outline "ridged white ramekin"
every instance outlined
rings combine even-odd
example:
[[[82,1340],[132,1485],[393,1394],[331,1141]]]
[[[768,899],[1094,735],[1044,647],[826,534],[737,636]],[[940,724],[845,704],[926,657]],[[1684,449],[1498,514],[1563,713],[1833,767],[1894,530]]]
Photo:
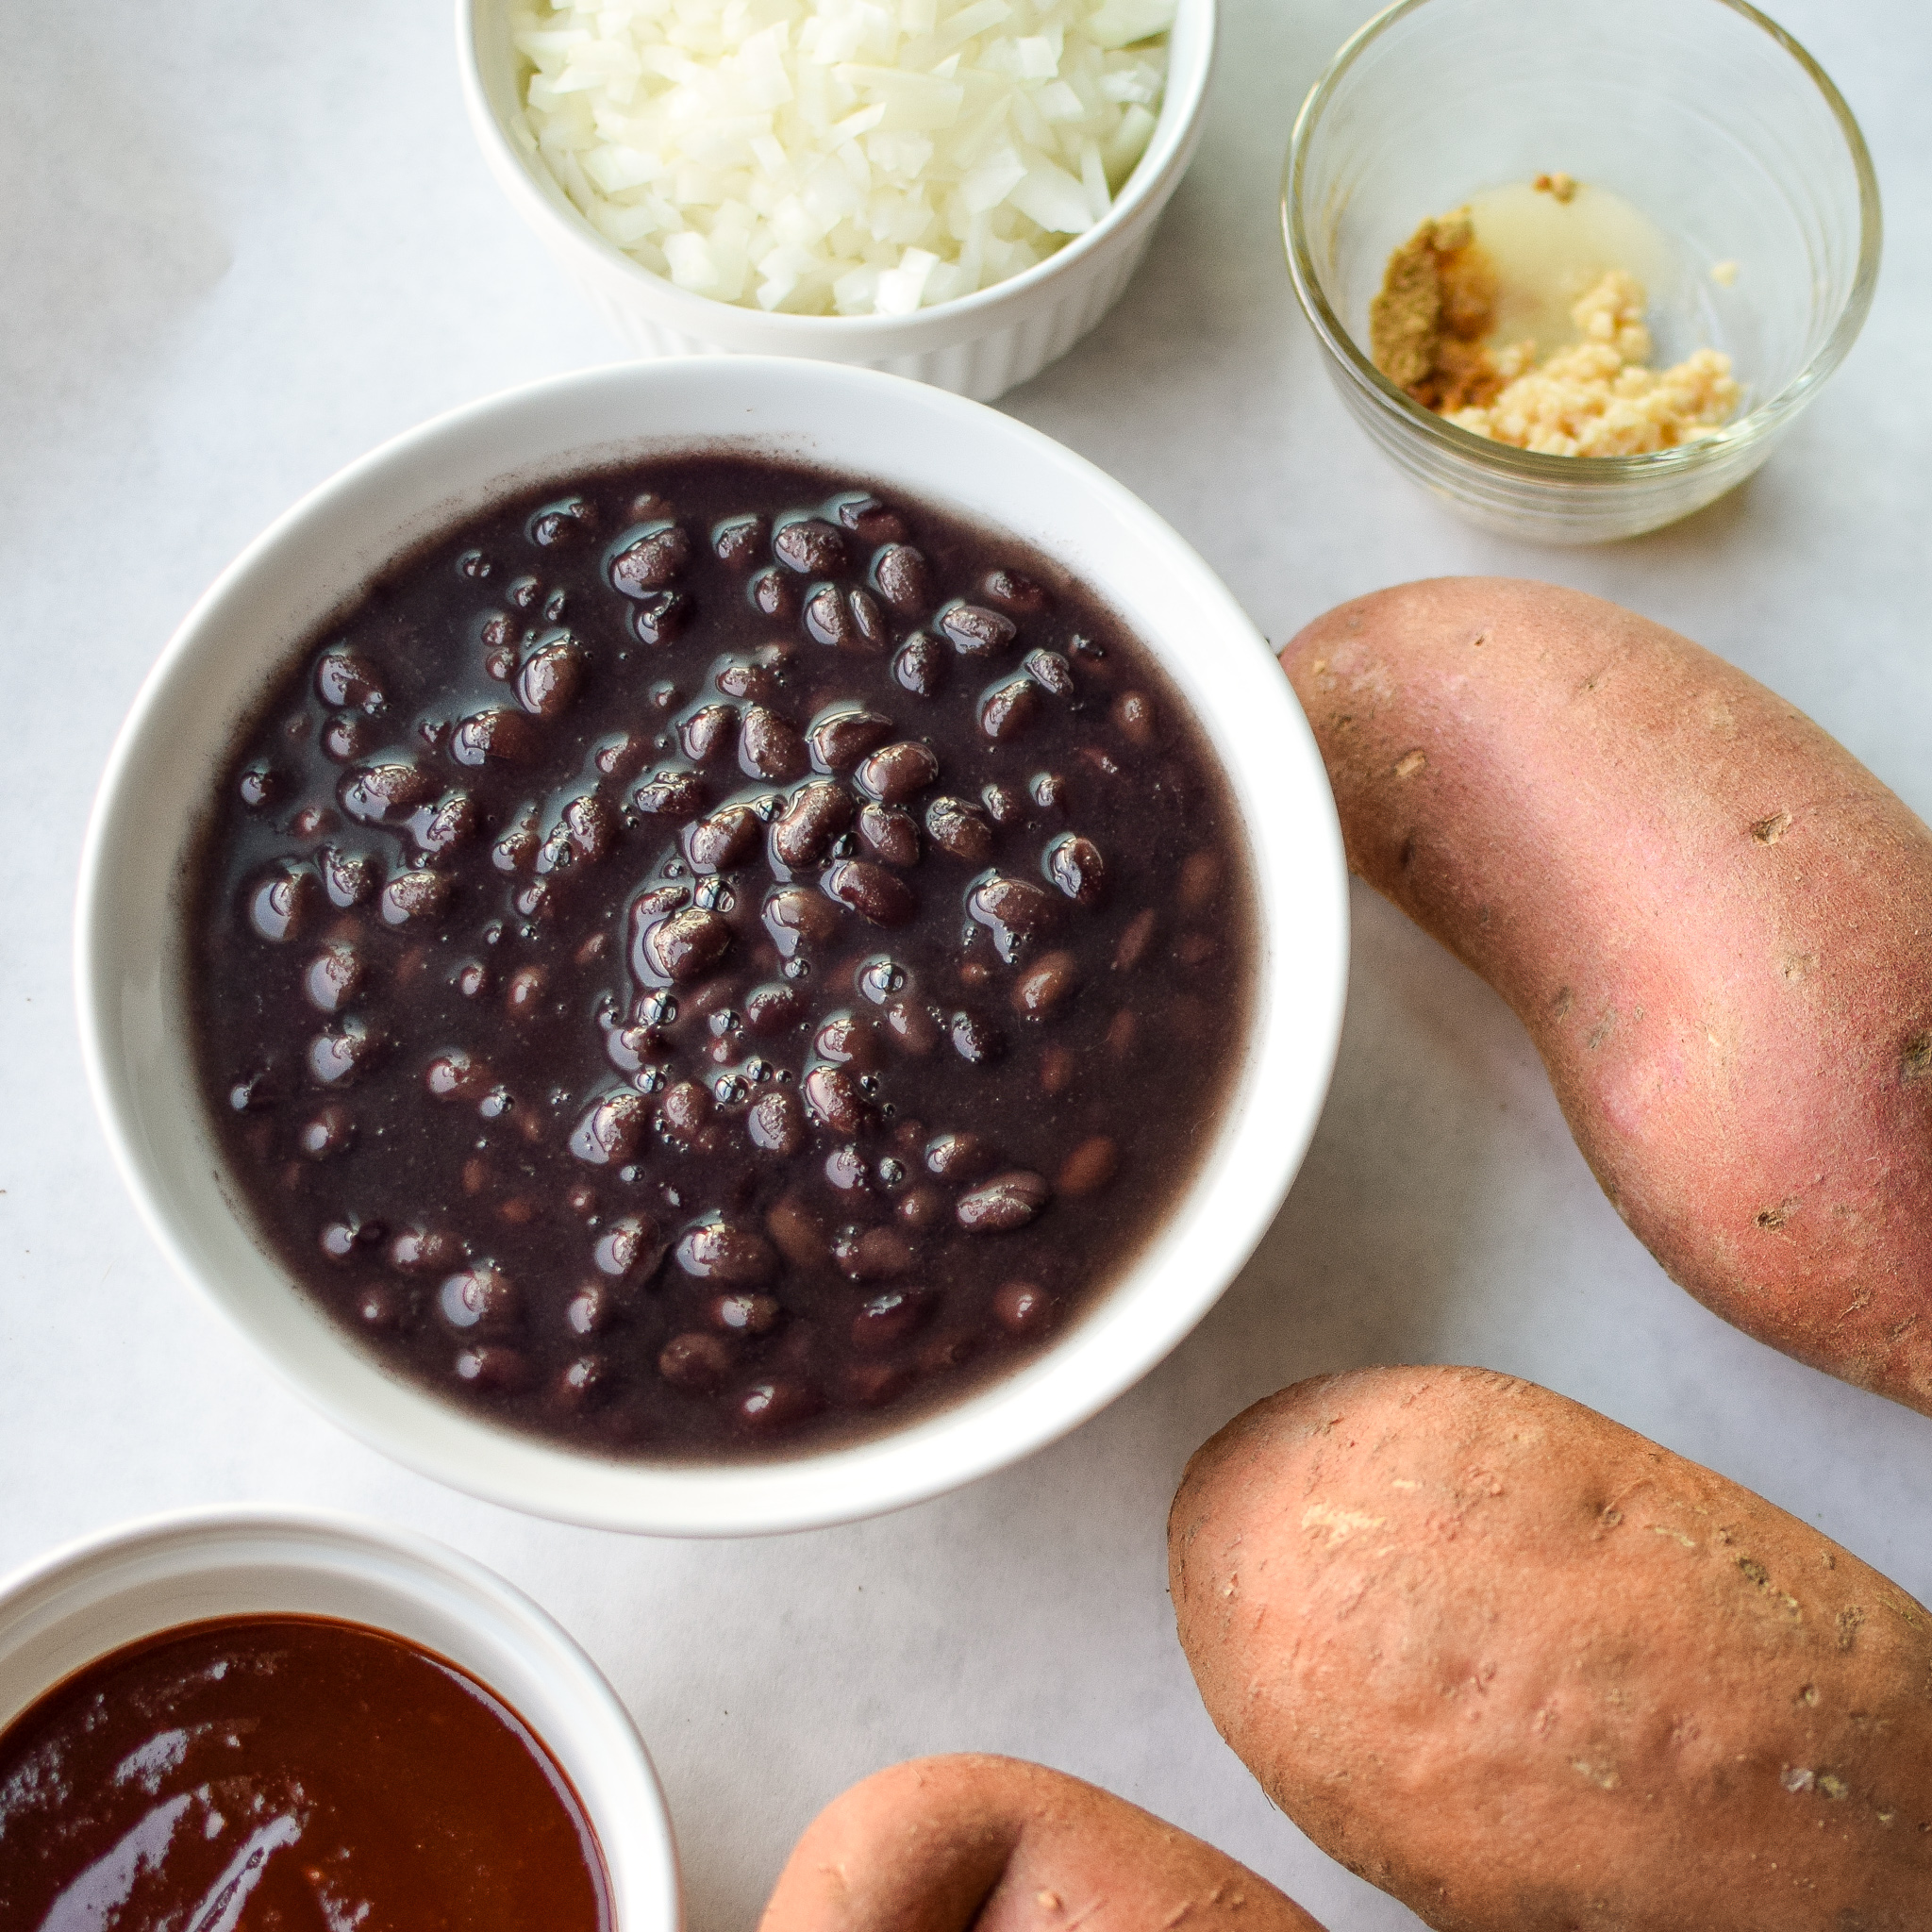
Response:
[[[801,357],[881,369],[987,402],[1028,378],[1081,340],[1119,298],[1146,252],[1155,225],[1198,146],[1215,52],[1217,0],[1179,0],[1161,110],[1146,151],[1103,220],[1034,268],[986,290],[905,316],[830,317],[768,313],[692,293],[642,267],[598,233],[544,169],[529,165],[508,129],[519,104],[516,55],[510,42],[510,0],[456,0],[459,75],[470,121],[491,173],[511,202],[593,307],[630,349],[644,357],[717,353]]]
[[[626,1710],[590,1657],[548,1615],[492,1572],[428,1539],[347,1516],[275,1508],[229,1507],[153,1517],[61,1548],[0,1583],[0,1728],[78,1671],[117,1649],[178,1626],[218,1618],[284,1614],[327,1617],[391,1633],[458,1666],[490,1688],[541,1740],[576,1793],[603,1854],[615,1932],[678,1932],[682,1920],[679,1875],[670,1820],[652,1765]]]

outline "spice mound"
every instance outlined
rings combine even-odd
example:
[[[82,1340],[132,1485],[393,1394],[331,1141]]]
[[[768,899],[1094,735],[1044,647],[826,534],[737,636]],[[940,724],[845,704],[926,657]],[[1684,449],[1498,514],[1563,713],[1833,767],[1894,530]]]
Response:
[[[1569,309],[1579,340],[1539,359],[1534,340],[1497,347],[1492,340],[1500,289],[1497,269],[1467,209],[1424,223],[1389,259],[1382,290],[1371,304],[1371,353],[1376,367],[1422,405],[1466,430],[1528,451],[1567,456],[1598,457],[1642,454],[1710,436],[1737,408],[1742,392],[1726,356],[1707,347],[1662,372],[1649,367],[1654,346],[1644,321],[1647,294],[1638,278],[1623,270],[1607,271]]]

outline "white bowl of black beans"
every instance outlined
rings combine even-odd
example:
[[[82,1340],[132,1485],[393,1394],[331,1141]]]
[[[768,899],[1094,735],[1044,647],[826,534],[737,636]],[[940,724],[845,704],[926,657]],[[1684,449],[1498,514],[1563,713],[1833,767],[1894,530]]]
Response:
[[[1347,955],[1344,867],[1332,801],[1307,726],[1261,638],[1198,556],[1130,493],[1052,441],[982,406],[890,375],[797,360],[691,358],[579,373],[475,403],[394,441],[312,492],[247,549],[191,612],[144,687],[109,761],[82,860],[78,1000],[88,1071],[120,1170],[168,1257],[299,1392],[363,1440],[456,1487],[552,1518],[671,1535],[758,1533],[835,1523],[913,1503],[1019,1459],[1092,1415],[1169,1353],[1241,1271],[1279,1205],[1314,1130],[1339,1037]]]

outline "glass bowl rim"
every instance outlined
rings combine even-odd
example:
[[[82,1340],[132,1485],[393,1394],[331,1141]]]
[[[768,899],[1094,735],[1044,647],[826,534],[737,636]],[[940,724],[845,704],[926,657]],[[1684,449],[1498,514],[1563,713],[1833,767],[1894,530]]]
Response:
[[[1311,87],[1295,120],[1284,166],[1280,208],[1284,246],[1295,292],[1308,320],[1333,357],[1379,406],[1458,459],[1521,479],[1573,486],[1659,480],[1705,466],[1757,441],[1795,412],[1842,360],[1862,328],[1875,291],[1882,244],[1882,209],[1875,173],[1861,129],[1840,92],[1812,56],[1793,37],[1747,0],[1712,0],[1767,34],[1802,69],[1829,108],[1846,145],[1858,184],[1860,242],[1853,282],[1831,332],[1808,362],[1775,394],[1710,435],[1658,451],[1603,457],[1579,457],[1524,450],[1464,429],[1424,408],[1374,367],[1331,308],[1321,287],[1303,218],[1302,194],[1308,146],[1342,78],[1373,43],[1430,0],[1396,0],[1363,25],[1344,42]]]

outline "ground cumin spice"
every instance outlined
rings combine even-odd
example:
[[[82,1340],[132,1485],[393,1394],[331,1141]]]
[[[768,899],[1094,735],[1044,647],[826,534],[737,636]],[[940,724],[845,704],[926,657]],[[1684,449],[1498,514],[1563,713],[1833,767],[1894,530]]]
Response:
[[[1382,290],[1371,303],[1371,351],[1374,365],[1425,408],[1441,412],[1489,404],[1503,388],[1503,377],[1481,340],[1491,325],[1497,287],[1494,264],[1477,242],[1466,210],[1443,218],[1425,220],[1411,239],[1390,257]]]

